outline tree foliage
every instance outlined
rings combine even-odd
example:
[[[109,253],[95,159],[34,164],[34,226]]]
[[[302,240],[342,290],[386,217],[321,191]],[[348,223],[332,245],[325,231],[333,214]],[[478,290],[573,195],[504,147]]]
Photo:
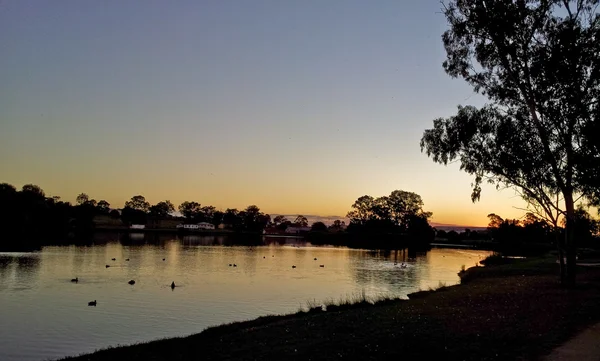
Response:
[[[390,195],[377,198],[367,195],[359,197],[352,206],[352,210],[346,216],[351,220],[347,231],[357,233],[393,233],[404,234],[414,238],[432,238],[434,233],[428,222],[432,214],[423,210],[423,203],[422,199],[417,193],[395,190]]]
[[[574,196],[592,197],[595,184],[589,181],[598,173],[600,163],[590,144],[597,142],[590,131],[598,127],[600,84],[600,18],[596,10],[597,0],[560,1],[556,0],[505,1],[501,0],[452,0],[444,6],[444,14],[451,28],[442,36],[447,58],[442,66],[451,77],[464,79],[477,92],[487,97],[489,103],[482,107],[460,106],[455,116],[434,120],[433,128],[425,131],[420,145],[434,161],[445,164],[459,160],[461,169],[474,176],[472,201],[480,199],[482,182],[488,181],[499,186],[513,187],[529,202],[541,208],[545,217],[556,225],[559,216],[564,215],[567,220],[566,244],[568,272],[560,274],[571,284],[575,281],[575,249],[574,234],[568,230],[574,220]],[[560,208],[555,199],[561,195],[565,206]]]

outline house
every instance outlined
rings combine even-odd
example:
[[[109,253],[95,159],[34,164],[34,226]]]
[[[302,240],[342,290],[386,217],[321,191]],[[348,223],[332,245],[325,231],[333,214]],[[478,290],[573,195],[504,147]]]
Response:
[[[145,229],[145,225],[139,224],[133,224],[129,227],[132,229]]]
[[[207,222],[202,222],[197,224],[199,228],[199,229],[210,230],[214,230],[215,228],[216,227],[212,224]]]
[[[311,229],[311,227],[292,226],[290,226],[286,228],[285,233],[290,234],[297,234],[309,232]]]
[[[176,228],[186,230],[214,230],[215,228],[213,224],[206,222],[200,222],[202,223],[194,224],[180,224],[176,226]]]

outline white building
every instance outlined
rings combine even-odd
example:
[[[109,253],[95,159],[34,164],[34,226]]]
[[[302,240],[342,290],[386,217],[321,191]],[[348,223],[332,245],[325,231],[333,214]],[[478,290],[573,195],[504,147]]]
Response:
[[[215,228],[216,227],[212,224],[207,222],[202,222],[197,224],[200,229],[209,230],[214,230]]]
[[[202,223],[194,224],[180,224],[176,226],[178,229],[193,230],[201,230],[199,229],[206,230],[214,230],[215,228],[213,224],[206,222],[200,222]]]
[[[132,229],[145,229],[145,225],[137,224],[133,224],[129,227]]]

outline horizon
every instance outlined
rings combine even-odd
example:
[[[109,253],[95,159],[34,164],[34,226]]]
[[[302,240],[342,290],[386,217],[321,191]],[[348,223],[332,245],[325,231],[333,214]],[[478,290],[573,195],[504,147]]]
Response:
[[[441,65],[445,57],[441,36],[447,25],[436,1],[402,4],[389,0],[371,6],[358,1],[279,3],[264,0],[246,4],[147,1],[142,7],[131,3],[84,4],[72,1],[58,3],[4,2],[0,5],[0,46],[6,55],[0,58],[0,78],[4,79],[0,102],[0,167],[4,168],[3,180],[14,185],[37,184],[48,193],[72,202],[79,193],[120,206],[133,195],[142,194],[151,204],[168,199],[177,204],[189,199],[220,208],[243,208],[254,203],[269,214],[345,215],[354,201],[362,195],[382,196],[398,189],[421,195],[434,223],[486,225],[489,212],[508,218],[521,218],[526,203],[511,190],[497,191],[493,185],[484,185],[480,202],[470,202],[472,177],[459,170],[459,164],[439,165],[420,152],[419,139],[435,118],[453,115],[457,105],[480,105],[486,102],[470,86],[445,74]]]

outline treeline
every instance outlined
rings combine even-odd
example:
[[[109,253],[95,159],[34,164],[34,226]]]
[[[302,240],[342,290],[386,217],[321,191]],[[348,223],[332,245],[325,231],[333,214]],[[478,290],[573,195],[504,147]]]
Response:
[[[397,249],[412,246],[420,247],[427,246],[434,239],[435,233],[429,222],[432,213],[423,211],[423,199],[416,193],[399,190],[395,190],[390,195],[376,198],[366,195],[358,198],[351,207],[351,211],[346,215],[350,222],[343,233],[334,228],[334,234],[331,226],[325,231],[324,227],[321,232],[316,232],[313,225],[313,232],[308,235],[312,243],[324,243],[345,245],[351,247],[388,249]],[[330,235],[324,237],[323,232]]]
[[[58,196],[48,197],[39,186],[31,184],[24,185],[20,191],[10,184],[2,183],[0,189],[1,218],[0,225],[5,230],[17,230],[19,235],[29,235],[46,238],[63,237],[71,233],[81,235],[95,231],[97,217],[111,218],[121,227],[128,227],[134,224],[142,224],[150,228],[161,228],[161,221],[170,220],[186,223],[196,223],[205,222],[237,232],[262,233],[264,229],[283,232],[289,227],[300,227],[310,233],[323,235],[328,234],[339,234],[354,235],[363,239],[396,239],[418,239],[428,241],[433,238],[433,231],[428,222],[432,214],[423,210],[423,202],[420,196],[414,193],[397,190],[387,196],[376,198],[369,196],[362,196],[356,200],[347,216],[351,220],[347,226],[343,220],[336,220],[330,226],[320,222],[316,222],[309,226],[308,218],[299,214],[293,221],[281,215],[272,218],[255,205],[251,205],[242,210],[231,208],[221,211],[210,205],[203,205],[194,201],[185,201],[177,207],[167,199],[152,205],[141,195],[137,195],[126,201],[121,209],[113,209],[107,201],[93,199],[84,193],[78,194],[75,204],[63,201]],[[178,210],[181,216],[175,215]]]
[[[494,213],[488,215],[489,223],[486,231],[475,231],[467,230],[463,232],[436,230],[436,238],[446,240],[451,243],[462,243],[469,244],[481,242],[492,242],[498,250],[510,252],[517,252],[537,250],[542,251],[554,248],[564,240],[565,235],[564,220],[559,227],[553,227],[550,223],[533,213],[526,213],[522,219],[506,219]],[[575,210],[575,235],[578,247],[595,248],[600,248],[600,221],[594,219],[582,205]]]
[[[554,227],[543,219],[532,213],[527,213],[523,219],[505,219],[493,213],[488,215],[490,221],[488,227],[489,237],[494,241],[507,248],[513,248],[526,247],[532,244],[545,244],[555,246],[564,242],[565,236],[565,224],[564,219],[560,227]],[[597,248],[600,244],[599,234],[600,226],[599,221],[593,218],[581,204],[574,212],[574,221],[573,223],[576,243],[578,247],[582,247]]]

